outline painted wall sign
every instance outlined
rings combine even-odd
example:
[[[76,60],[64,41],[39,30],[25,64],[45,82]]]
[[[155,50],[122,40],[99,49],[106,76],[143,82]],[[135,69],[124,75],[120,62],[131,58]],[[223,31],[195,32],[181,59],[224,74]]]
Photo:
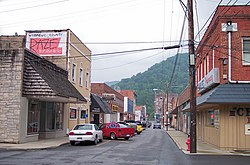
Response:
[[[39,55],[44,56],[65,56],[66,54],[66,43],[67,33],[66,31],[63,31],[59,32],[26,32],[26,48]]]
[[[234,107],[233,109],[229,111],[229,116],[250,116],[250,107],[242,108],[244,107]]]
[[[219,68],[215,68],[211,70],[202,80],[198,82],[198,88],[197,86],[198,92],[199,93],[200,93],[207,89],[208,88],[215,84],[218,84],[220,82],[219,75]]]

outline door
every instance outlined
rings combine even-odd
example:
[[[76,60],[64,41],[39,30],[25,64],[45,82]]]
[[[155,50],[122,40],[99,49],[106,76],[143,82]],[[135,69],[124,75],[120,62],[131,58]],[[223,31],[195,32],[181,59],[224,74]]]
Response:
[[[98,127],[99,125],[99,114],[94,114],[94,125],[95,123]]]

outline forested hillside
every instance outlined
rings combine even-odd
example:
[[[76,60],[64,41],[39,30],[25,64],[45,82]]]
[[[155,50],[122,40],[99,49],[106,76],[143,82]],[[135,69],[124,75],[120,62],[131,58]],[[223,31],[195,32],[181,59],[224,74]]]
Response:
[[[187,85],[189,81],[188,70],[188,54],[179,54],[179,56],[176,55],[165,60],[160,63],[155,64],[146,71],[142,73],[138,73],[137,75],[133,76],[130,78],[123,79],[118,83],[112,86],[113,88],[116,87],[120,88],[122,90],[135,90],[137,94],[137,105],[146,105],[147,107],[147,113],[151,115],[152,118],[154,103],[154,93],[153,89],[159,89],[163,91],[166,91],[166,82],[170,82],[172,74],[175,64],[176,64],[175,74],[174,75],[172,81],[172,85],[169,89],[170,94],[171,93],[180,93]],[[178,57],[176,62],[176,57]]]

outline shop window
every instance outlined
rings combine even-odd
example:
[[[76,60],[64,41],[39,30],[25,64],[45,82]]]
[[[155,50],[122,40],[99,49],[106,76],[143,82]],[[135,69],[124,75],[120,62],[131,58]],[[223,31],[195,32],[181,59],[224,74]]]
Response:
[[[56,114],[56,129],[59,130],[63,130],[63,114],[64,110],[63,112],[64,108],[64,104],[62,103],[57,103],[55,104]]]
[[[37,103],[31,103],[29,104],[28,113],[28,117],[27,130],[27,134],[36,134],[38,133],[38,129],[39,113],[39,104]]]
[[[213,110],[209,110],[208,112],[207,110],[207,125],[210,126],[214,126],[214,111]]]
[[[250,38],[243,38],[243,45],[242,60],[242,64],[245,65],[250,65]]]
[[[80,115],[80,119],[86,119],[86,110],[81,110]]]
[[[73,108],[71,108],[70,111],[70,119],[76,119],[76,116],[77,110]]]

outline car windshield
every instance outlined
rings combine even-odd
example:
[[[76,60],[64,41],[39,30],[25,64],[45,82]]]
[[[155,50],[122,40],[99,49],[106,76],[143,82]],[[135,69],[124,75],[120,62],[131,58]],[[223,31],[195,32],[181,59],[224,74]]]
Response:
[[[92,125],[78,125],[73,129],[76,130],[92,130]]]
[[[120,128],[128,128],[128,126],[123,124],[119,124],[120,126]]]

